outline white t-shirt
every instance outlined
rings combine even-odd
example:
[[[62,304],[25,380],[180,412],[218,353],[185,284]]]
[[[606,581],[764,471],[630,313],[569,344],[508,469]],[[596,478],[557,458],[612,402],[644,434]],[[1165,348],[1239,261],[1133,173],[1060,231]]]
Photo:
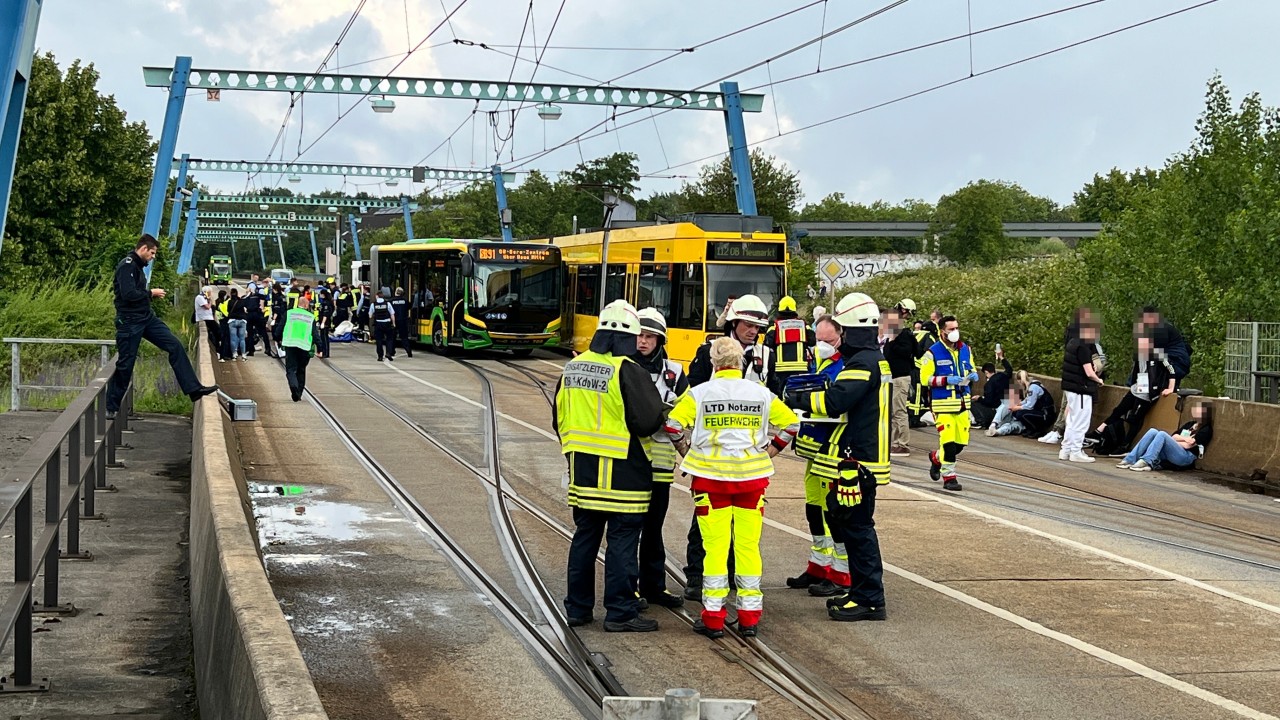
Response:
[[[202,294],[198,294],[195,298],[195,322],[201,322],[208,320],[212,321],[214,317],[211,305],[209,299]]]

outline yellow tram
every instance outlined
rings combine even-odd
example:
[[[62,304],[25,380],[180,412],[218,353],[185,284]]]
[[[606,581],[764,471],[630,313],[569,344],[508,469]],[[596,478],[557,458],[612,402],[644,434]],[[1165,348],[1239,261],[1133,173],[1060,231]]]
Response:
[[[707,215],[690,217],[691,221],[611,230],[605,250],[605,233],[597,232],[552,238],[551,242],[560,248],[566,276],[562,307],[562,344],[580,352],[586,349],[596,326],[601,304],[623,297],[638,308],[657,307],[668,320],[667,356],[687,366],[708,335],[722,332],[715,324],[728,298],[755,293],[771,310],[786,293],[787,248],[785,235],[773,232],[770,218]],[[602,278],[602,254],[606,254],[606,267]]]

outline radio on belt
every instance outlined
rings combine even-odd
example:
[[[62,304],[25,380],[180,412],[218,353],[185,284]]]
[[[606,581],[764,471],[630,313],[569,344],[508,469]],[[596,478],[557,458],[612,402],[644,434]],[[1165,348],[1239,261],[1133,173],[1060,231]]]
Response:
[[[220,389],[217,394],[223,402],[223,406],[226,410],[232,421],[257,421],[257,406],[256,401],[249,399],[241,399],[233,398]]]

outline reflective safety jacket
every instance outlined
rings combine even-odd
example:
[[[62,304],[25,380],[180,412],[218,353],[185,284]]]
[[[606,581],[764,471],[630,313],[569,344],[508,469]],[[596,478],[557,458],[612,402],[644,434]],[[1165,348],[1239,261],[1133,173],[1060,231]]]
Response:
[[[561,442],[562,451],[569,459],[570,482],[567,504],[581,509],[609,512],[642,513],[647,511],[652,489],[652,474],[646,449],[649,437],[661,427],[661,401],[643,369],[627,358],[587,351],[567,363],[557,390],[553,417]]]
[[[650,371],[649,375],[665,406],[673,407],[679,397],[688,391],[688,381],[684,374],[683,368],[679,363],[663,357],[659,372]],[[661,428],[652,438],[648,448],[653,474],[653,482],[673,482],[678,456],[671,437]]]
[[[796,317],[779,317],[765,334],[764,345],[771,348],[775,355],[775,371],[780,373],[807,372],[809,368],[809,349],[816,344],[815,332],[809,329],[804,321]]]
[[[314,350],[315,319],[312,313],[306,310],[298,309],[289,310],[285,317],[285,324],[281,342],[281,346],[310,351]]]
[[[850,477],[856,476],[856,465],[864,466],[875,476],[877,484],[890,483],[889,433],[891,372],[878,347],[853,347],[846,343],[839,349],[845,363],[835,382],[824,391],[810,393],[801,399],[811,412],[840,417],[846,421],[835,426],[828,441],[814,457],[810,470],[816,476],[835,480],[845,473]]]
[[[298,300],[301,296],[301,291],[294,289],[290,289],[286,294],[287,304],[287,308],[291,310],[295,308]]]
[[[806,458],[813,458],[825,447],[837,425],[829,422],[820,423],[801,423],[794,445],[796,455]],[[838,353],[831,358],[819,360],[818,373],[826,378],[828,387],[835,382],[844,368],[844,361]],[[840,420],[847,422],[847,414],[839,416]],[[818,413],[811,413],[814,415],[826,417]]]
[[[754,344],[745,348],[742,375],[745,379],[768,387],[773,381],[775,355],[769,346],[761,344]],[[711,380],[714,370],[710,358],[710,347],[712,338],[709,337],[703,345],[699,346],[691,363],[688,374],[690,385],[697,386]]]
[[[936,414],[952,414],[966,412],[969,406],[970,385],[947,385],[945,379],[949,376],[957,376],[963,378],[974,372],[969,346],[961,341],[953,350],[941,341],[937,341],[925,354],[921,366],[920,383],[930,389],[931,409]]]
[[[681,465],[682,471],[699,478],[726,481],[746,481],[770,477],[774,472],[772,460],[764,449],[770,441],[770,425],[780,429],[771,442],[781,450],[786,448],[798,431],[799,421],[795,413],[765,387],[743,378],[740,370],[717,371],[710,381],[693,388],[678,401],[666,422],[666,431],[675,438],[689,436],[690,448]]]

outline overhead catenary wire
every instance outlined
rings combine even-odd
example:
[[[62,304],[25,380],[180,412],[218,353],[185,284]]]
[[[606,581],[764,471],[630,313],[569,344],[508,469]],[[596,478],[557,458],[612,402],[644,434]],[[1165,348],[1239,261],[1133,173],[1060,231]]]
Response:
[[[884,101],[812,123],[753,142],[747,143],[747,147],[752,147],[787,136],[823,126],[895,104],[1033,61],[1173,17],[1219,2],[1219,0],[1205,0],[1201,2],[1054,48],[1030,55],[983,70],[946,81]],[[656,172],[661,172],[705,161],[726,155],[726,151],[673,165]]]
[[[376,93],[380,81],[389,78],[401,66],[438,31],[463,7],[467,4],[468,0],[460,0],[453,10],[438,24],[402,58],[376,81],[370,84],[370,89],[360,94],[360,100]],[[292,160],[297,161],[302,155],[309,151],[333,130],[354,108],[359,106],[361,102],[357,102],[344,111]]]

